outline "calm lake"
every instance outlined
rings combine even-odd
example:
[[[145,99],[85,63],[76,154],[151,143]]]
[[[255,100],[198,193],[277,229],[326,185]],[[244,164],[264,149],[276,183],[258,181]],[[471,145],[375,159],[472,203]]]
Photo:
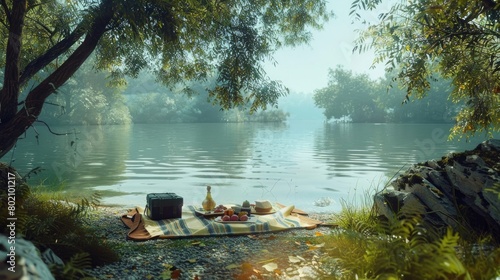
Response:
[[[66,136],[57,136],[47,133],[44,127],[36,128],[40,133],[37,140],[32,130],[24,139],[20,140],[14,152],[4,157],[2,161],[14,160],[12,164],[22,175],[36,167],[42,167],[44,171],[29,178],[32,185],[41,181],[64,188],[69,192],[87,194],[96,191],[102,191],[104,204],[116,204],[127,207],[144,206],[146,194],[153,192],[174,192],[184,198],[184,204],[200,204],[206,193],[206,185],[211,185],[214,199],[217,203],[240,203],[246,200],[266,199],[296,206],[307,211],[339,211],[342,200],[352,200],[375,192],[400,170],[404,171],[413,163],[440,158],[450,152],[471,149],[487,138],[483,135],[468,142],[464,140],[447,141],[450,125],[409,124],[325,124],[320,121],[292,121],[286,124],[264,123],[164,124],[96,127],[52,127],[56,132],[71,132]]]

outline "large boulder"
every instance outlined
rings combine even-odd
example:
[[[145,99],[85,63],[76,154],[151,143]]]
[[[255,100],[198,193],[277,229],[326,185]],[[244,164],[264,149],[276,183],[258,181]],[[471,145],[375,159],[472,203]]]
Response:
[[[479,233],[477,234],[490,233],[494,236],[500,236],[500,140],[491,139],[480,144],[475,149],[459,153],[454,153],[444,157],[440,160],[433,160],[413,165],[404,173],[390,183],[390,187],[375,196],[375,208],[381,216],[392,219],[416,214],[422,216],[425,222],[437,228],[451,227],[462,234]]]
[[[41,255],[36,247],[29,241],[19,238],[12,238],[12,236],[7,237],[7,236],[0,234],[0,279],[15,280],[22,280],[26,279],[35,280],[50,280],[54,278],[50,270],[41,257]]]

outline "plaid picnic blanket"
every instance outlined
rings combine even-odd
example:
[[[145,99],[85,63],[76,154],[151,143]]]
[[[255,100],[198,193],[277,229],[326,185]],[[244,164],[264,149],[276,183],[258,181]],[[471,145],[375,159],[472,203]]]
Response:
[[[154,238],[174,238],[200,236],[213,236],[263,233],[302,228],[313,229],[322,222],[307,217],[304,212],[292,206],[278,205],[275,213],[266,215],[253,215],[252,222],[244,223],[223,223],[217,222],[212,218],[207,218],[202,215],[197,214],[195,206],[187,206],[183,207],[182,218],[161,220],[157,221],[149,219],[146,215],[142,215],[143,209],[138,206],[122,216],[123,223],[130,229],[127,235],[128,239],[139,240],[146,240]]]

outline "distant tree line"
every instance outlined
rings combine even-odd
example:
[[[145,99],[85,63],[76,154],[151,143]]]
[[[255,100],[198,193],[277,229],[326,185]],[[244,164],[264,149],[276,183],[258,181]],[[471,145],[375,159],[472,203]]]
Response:
[[[331,119],[361,123],[379,123],[383,122],[402,123],[448,123],[453,122],[456,115],[464,104],[456,103],[449,99],[449,95],[452,90],[450,81],[443,79],[430,80],[430,87],[424,99],[405,95],[407,90],[399,88],[393,83],[393,79],[390,75],[378,80],[372,80],[365,74],[355,74],[340,67],[330,69],[328,86],[315,91],[314,100],[317,107],[321,108],[327,120]]]
[[[213,122],[282,122],[288,120],[290,115],[303,113],[300,119],[308,119],[303,114],[316,114],[306,105],[312,96],[307,94],[294,94],[280,98],[280,107],[288,110],[274,108],[266,110],[258,110],[250,115],[250,108],[240,107],[223,110],[211,101],[207,89],[215,84],[215,79],[208,79],[207,84],[193,83],[189,85],[189,94],[185,94],[187,88],[169,88],[157,82],[153,76],[145,72],[134,79],[129,79],[126,84],[112,86],[108,84],[107,73],[95,71],[88,67],[82,67],[58,92],[47,100],[47,104],[39,119],[53,125],[90,125],[148,123]],[[450,82],[444,79],[430,81],[431,86],[425,98],[408,97],[405,90],[392,83],[393,78],[389,74],[385,77],[377,80],[370,79],[367,74],[355,74],[341,67],[329,70],[329,81],[326,87],[316,90],[312,98],[315,105],[320,109],[327,120],[346,121],[360,123],[451,123],[462,107],[463,103],[455,103],[448,98],[452,88]]]
[[[208,84],[194,83],[189,86],[190,90],[189,94],[185,94],[185,88],[169,88],[156,81],[154,76],[146,72],[142,73],[136,79],[128,79],[126,84],[109,84],[108,73],[101,71],[96,71],[85,65],[63,86],[53,95],[48,98],[46,107],[38,119],[52,125],[96,125],[142,123],[168,123],[191,122],[282,122],[288,118],[288,114],[279,109],[263,110],[257,110],[250,115],[250,109],[243,106],[225,110],[210,101],[207,90]],[[215,78],[208,82],[215,84]]]

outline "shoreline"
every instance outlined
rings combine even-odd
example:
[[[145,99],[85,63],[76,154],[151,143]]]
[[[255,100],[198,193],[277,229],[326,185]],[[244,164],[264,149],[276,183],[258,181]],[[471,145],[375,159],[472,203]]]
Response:
[[[320,250],[315,250],[305,241],[328,233],[335,229],[328,226],[319,226],[314,229],[294,229],[278,232],[253,235],[220,236],[212,237],[193,237],[174,239],[156,239],[145,241],[134,241],[126,239],[127,229],[119,218],[129,210],[124,207],[99,206],[96,210],[90,212],[90,226],[96,229],[97,234],[111,244],[120,257],[120,261],[103,266],[93,268],[86,271],[96,279],[164,279],[180,272],[180,279],[233,279],[244,273],[258,273],[265,279],[302,279],[313,276],[315,268],[319,268],[321,254]],[[332,214],[318,213],[309,213],[309,217],[326,222]]]

